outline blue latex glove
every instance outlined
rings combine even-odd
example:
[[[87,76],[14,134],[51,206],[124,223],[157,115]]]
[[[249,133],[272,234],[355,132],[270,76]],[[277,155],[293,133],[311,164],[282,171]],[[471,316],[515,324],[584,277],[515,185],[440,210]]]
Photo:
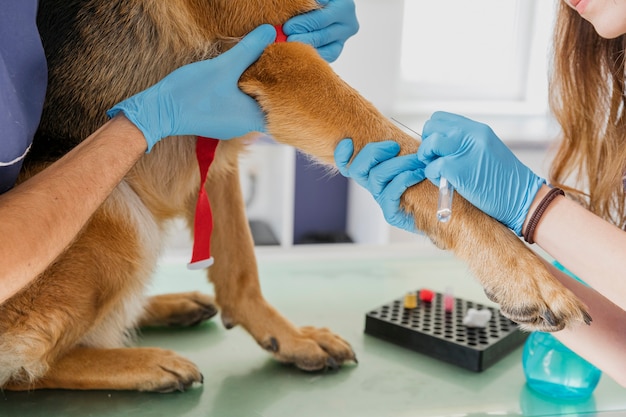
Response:
[[[265,128],[265,120],[264,115],[256,101],[241,91],[238,86],[238,81],[242,73],[259,58],[266,46],[275,41],[276,30],[271,25],[262,25],[254,30],[231,49],[216,58],[197,62],[184,66],[172,72],[155,85],[117,104],[106,113],[110,118],[122,111],[128,119],[142,131],[148,144],[148,153],[156,142],[167,136],[182,135],[194,135],[222,139],[238,137],[253,131],[263,132]]]
[[[288,20],[283,26],[284,33],[288,36],[287,41],[297,41],[309,44],[316,48],[321,57],[330,62],[334,62],[339,56],[347,39],[357,33],[359,26],[356,15],[354,0],[316,0],[323,8],[296,16]]]
[[[348,166],[354,151],[353,141],[349,139],[344,139],[338,143],[334,153],[335,162],[341,174],[354,180],[369,191],[380,206],[387,222],[393,226],[412,232],[416,232],[414,218],[399,207],[400,199],[406,189],[424,180],[425,176],[423,171],[424,165],[420,162],[415,154],[397,157],[401,147],[395,142],[389,141],[369,143],[354,157],[352,163]]]
[[[423,141],[418,151],[418,158],[426,164],[425,175],[437,186],[441,176],[445,177],[464,198],[484,212],[504,224],[521,236],[522,227],[535,196],[545,181],[523,164],[495,134],[490,127],[458,115],[436,111],[424,125],[423,134]]]

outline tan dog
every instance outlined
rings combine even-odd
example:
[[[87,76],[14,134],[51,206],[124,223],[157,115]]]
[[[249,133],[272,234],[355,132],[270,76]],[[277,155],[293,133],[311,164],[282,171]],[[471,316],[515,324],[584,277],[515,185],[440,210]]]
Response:
[[[191,224],[200,179],[194,154],[195,137],[181,137],[162,141],[140,161],[97,212],[70,248],[35,282],[0,307],[0,387],[17,390],[48,388],[168,391],[182,389],[203,378],[194,364],[172,352],[148,348],[127,348],[128,329],[147,324],[194,324],[216,313],[212,298],[197,293],[166,295],[145,300],[144,290],[157,261],[166,222],[181,215]],[[177,67],[195,60],[214,57],[261,23],[281,24],[290,17],[317,7],[316,0],[41,0],[39,23],[50,65],[49,93],[40,130],[21,179],[35,174],[106,122],[105,111],[113,104],[153,84]],[[312,48],[297,42],[270,45],[259,61],[245,72],[240,84],[267,112],[268,130],[276,140],[294,146],[324,163],[333,164],[333,150],[340,139],[352,137],[357,151],[368,141],[395,139],[401,144],[403,153],[415,152],[419,144],[388,121],[369,103],[340,79]],[[216,262],[208,271],[225,326],[241,325],[278,360],[309,370],[335,367],[355,358],[349,344],[328,330],[309,327],[297,328],[275,310],[261,295],[252,241],[239,188],[238,157],[244,146],[244,138],[220,143],[206,186],[216,219],[211,243]],[[427,180],[404,193],[403,206],[415,215],[416,223],[440,248],[449,249],[466,261],[490,298],[501,304],[504,313],[529,329],[555,330],[572,323],[590,321],[584,307],[574,296],[555,281],[538,258],[510,231],[457,196],[454,201],[454,217],[447,225],[436,222],[437,189]]]

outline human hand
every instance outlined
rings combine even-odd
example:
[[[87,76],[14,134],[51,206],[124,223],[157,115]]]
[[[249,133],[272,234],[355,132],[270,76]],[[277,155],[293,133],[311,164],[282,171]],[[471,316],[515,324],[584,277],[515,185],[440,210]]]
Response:
[[[321,57],[330,62],[335,61],[339,56],[347,39],[357,33],[359,26],[356,16],[354,0],[316,0],[323,8],[299,15],[288,20],[283,26],[283,31],[288,36],[287,41],[297,41],[309,44],[316,48]]]
[[[265,117],[256,101],[241,91],[238,86],[238,81],[242,73],[261,56],[266,46],[275,41],[276,31],[271,25],[262,25],[251,32],[230,50],[215,58],[186,65],[174,71],[153,86],[117,104],[106,113],[112,117],[121,111],[134,124],[142,131],[148,144],[148,153],[156,142],[167,136],[182,135],[194,135],[222,139],[228,139],[246,134],[252,131],[265,131]]]
[[[393,226],[412,232],[417,232],[413,216],[400,208],[400,199],[406,189],[424,180],[423,165],[414,154],[396,157],[400,150],[399,144],[393,141],[376,142],[367,144],[354,158],[349,167],[348,164],[354,152],[353,142],[349,139],[344,139],[336,146],[334,154],[335,162],[341,174],[346,177],[351,178],[369,191],[380,206],[387,222]]]
[[[435,112],[424,126],[422,143],[417,153],[420,160],[426,164],[425,176],[438,186],[440,177],[445,177],[464,198],[484,212],[507,226],[520,236],[522,232],[522,227],[536,194],[545,181],[517,159],[511,151],[495,134],[489,126],[451,113]]]

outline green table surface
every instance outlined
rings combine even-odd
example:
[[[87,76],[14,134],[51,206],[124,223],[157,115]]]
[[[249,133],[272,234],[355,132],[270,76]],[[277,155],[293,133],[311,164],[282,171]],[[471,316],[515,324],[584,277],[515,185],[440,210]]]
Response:
[[[418,242],[396,246],[367,247],[351,245],[309,246],[290,249],[257,249],[263,294],[272,304],[297,325],[329,327],[351,343],[359,360],[358,365],[347,365],[336,371],[309,373],[277,363],[240,328],[225,330],[218,317],[195,328],[144,330],[139,344],[172,349],[194,361],[204,374],[204,383],[185,392],[166,394],[108,391],[91,392],[48,390],[21,393],[0,392],[0,416],[84,417],[89,416],[217,416],[221,417],[394,416],[483,416],[516,415],[539,416],[573,415],[626,416],[626,390],[604,375],[592,397],[578,401],[555,401],[534,393],[526,385],[521,364],[521,346],[481,374],[466,370],[364,334],[365,313],[422,286],[440,292],[451,285],[456,296],[491,306],[463,262],[427,243]],[[196,290],[213,292],[202,271],[187,271],[185,258],[170,256],[159,264],[150,294]]]

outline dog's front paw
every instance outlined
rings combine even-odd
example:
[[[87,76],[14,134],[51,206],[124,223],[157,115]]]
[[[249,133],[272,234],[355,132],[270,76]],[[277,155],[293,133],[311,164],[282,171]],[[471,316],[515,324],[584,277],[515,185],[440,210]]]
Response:
[[[474,207],[467,207],[465,212],[457,210],[456,219],[461,221],[464,215],[468,215],[467,221],[449,224],[453,227],[446,229],[456,254],[467,261],[489,299],[499,304],[503,315],[518,323],[522,329],[530,331],[544,331],[551,332],[580,324],[589,324],[591,319],[586,306],[569,290],[557,280],[547,266],[547,262],[530,248],[516,235],[492,218],[482,218],[482,214],[474,212]],[[463,227],[464,231],[460,232],[458,227]]]
[[[279,338],[270,336],[258,343],[265,349],[273,353],[274,357],[280,362],[293,364],[304,371],[315,371],[325,369],[335,369],[347,362],[357,362],[356,356],[349,343],[326,328],[317,328],[308,326],[298,329],[297,333]]]
[[[574,294],[554,280],[553,276],[546,276],[540,282],[541,286],[530,286],[518,285],[514,288],[510,286],[500,286],[493,288],[485,288],[485,292],[488,298],[499,304],[503,315],[516,322],[523,330],[552,332],[560,330],[571,325],[582,323],[590,324],[592,319],[585,306]],[[516,284],[522,284],[518,280]]]

